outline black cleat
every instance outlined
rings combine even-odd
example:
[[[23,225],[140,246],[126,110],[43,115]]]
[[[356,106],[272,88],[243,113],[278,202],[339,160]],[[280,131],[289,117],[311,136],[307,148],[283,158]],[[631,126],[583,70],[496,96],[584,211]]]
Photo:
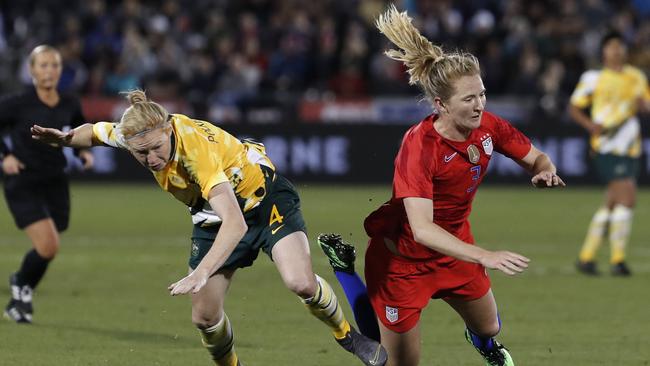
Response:
[[[576,263],[576,269],[581,273],[591,276],[599,276],[600,272],[598,271],[597,266],[595,261],[588,261],[584,262],[579,260]]]
[[[329,260],[330,264],[334,270],[349,273],[354,273],[354,262],[356,258],[356,252],[354,246],[351,244],[344,242],[339,234],[329,233],[325,234],[319,234],[317,238],[317,242]]]
[[[358,357],[366,366],[384,366],[387,361],[387,352],[379,343],[361,334],[351,327],[350,331],[346,335],[344,339],[337,339],[337,341],[344,349]]]
[[[5,309],[3,316],[7,319],[13,321],[17,323],[24,323],[28,324],[32,322],[31,314],[26,313],[22,308],[22,303],[12,298]]]
[[[10,288],[12,297],[5,310],[5,317],[20,323],[32,323],[33,307],[32,303],[33,289],[28,285],[24,285],[22,286],[18,284],[17,276],[15,273],[9,276],[9,280]]]
[[[628,277],[632,274],[625,262],[618,262],[620,263],[613,264],[611,267],[611,275],[613,276]]]

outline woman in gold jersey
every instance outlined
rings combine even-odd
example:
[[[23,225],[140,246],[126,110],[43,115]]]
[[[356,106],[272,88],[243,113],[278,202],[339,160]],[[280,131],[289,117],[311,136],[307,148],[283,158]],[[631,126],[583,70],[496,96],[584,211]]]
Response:
[[[611,248],[610,262],[612,275],[629,276],[631,272],[625,261],[625,250],[630,234],[634,207],[636,200],[636,179],[639,168],[639,159],[641,152],[641,139],[639,119],[635,116],[639,110],[646,111],[650,110],[650,96],[647,79],[642,71],[626,63],[627,49],[621,34],[613,31],[605,35],[601,43],[603,66],[602,70],[587,70],[582,76],[571,97],[570,114],[575,121],[589,132],[593,161],[600,178],[607,186],[604,203],[593,216],[577,262],[577,269],[581,272],[590,275],[598,275],[595,258],[598,248],[608,234]],[[583,110],[590,108],[589,114]]]
[[[260,249],[272,258],[286,286],[298,296],[313,315],[329,326],[339,344],[362,360],[365,365],[384,365],[387,358],[385,351],[378,343],[358,333],[346,320],[330,285],[312,271],[308,241],[298,195],[291,183],[276,173],[261,144],[239,140],[209,122],[197,120],[178,114],[171,114],[160,105],[148,99],[143,91],[137,90],[126,94],[131,105],[124,112],[119,123],[101,122],[83,125],[66,133],[56,129],[32,126],[32,136],[43,142],[66,146],[83,147],[102,145],[128,150],[143,166],[151,171],[159,186],[189,207],[194,225],[188,275],[169,286],[171,295],[190,294],[192,302],[192,321],[199,330],[204,344],[217,365],[235,366],[241,364],[235,351],[232,328],[224,310],[224,299],[236,269],[252,265]]]

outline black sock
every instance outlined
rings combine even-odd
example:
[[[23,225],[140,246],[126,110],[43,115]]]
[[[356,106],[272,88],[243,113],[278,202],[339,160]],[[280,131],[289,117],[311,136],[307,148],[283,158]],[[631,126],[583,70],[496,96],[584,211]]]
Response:
[[[33,289],[36,287],[44,275],[51,259],[43,258],[37,253],[34,248],[25,255],[20,269],[17,273],[17,281],[19,285],[28,285]]]

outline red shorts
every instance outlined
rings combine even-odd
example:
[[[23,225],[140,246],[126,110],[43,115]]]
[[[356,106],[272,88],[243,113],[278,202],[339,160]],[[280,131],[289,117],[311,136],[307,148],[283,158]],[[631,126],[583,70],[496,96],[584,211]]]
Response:
[[[417,261],[398,256],[389,251],[385,244],[383,238],[371,238],[365,259],[365,275],[369,298],[376,314],[383,324],[389,329],[398,333],[403,333],[411,329],[418,323],[421,311],[432,298],[454,298],[468,301],[480,298],[489,291],[491,284],[485,268],[479,264],[466,262],[449,257],[445,257],[438,259]]]

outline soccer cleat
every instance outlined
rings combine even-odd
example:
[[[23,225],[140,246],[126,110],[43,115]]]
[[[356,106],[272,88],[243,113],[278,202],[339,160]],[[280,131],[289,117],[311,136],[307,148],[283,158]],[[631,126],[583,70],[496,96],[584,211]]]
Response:
[[[334,270],[349,273],[354,273],[354,262],[356,258],[356,252],[354,246],[348,243],[344,242],[339,234],[329,233],[325,234],[319,234],[317,238],[317,242],[329,260],[330,264]]]
[[[626,264],[625,262],[618,262],[620,263],[613,264],[611,268],[611,274],[614,276],[628,277],[632,274],[629,268]]]
[[[479,353],[483,358],[486,362],[486,366],[515,366],[514,362],[507,349],[503,345],[499,343],[495,340],[493,340],[495,346],[489,351],[485,351],[475,347]],[[465,329],[465,335],[466,339],[469,343],[473,345],[473,344],[469,330]]]
[[[33,289],[28,285],[19,286],[17,276],[14,272],[9,278],[9,281],[12,297],[9,304],[8,304],[6,312],[13,306],[19,309],[22,315],[21,317],[27,319],[27,322],[31,322],[33,311],[32,299],[33,297]],[[15,320],[15,316],[10,317]]]
[[[591,276],[598,276],[601,274],[600,273],[597,268],[596,262],[592,261],[588,261],[584,262],[579,260],[576,263],[576,269],[581,273]]]
[[[3,316],[7,319],[13,321],[17,323],[26,323],[28,324],[32,322],[31,314],[26,313],[22,308],[22,303],[12,298],[6,307]]]
[[[361,334],[352,327],[343,339],[337,339],[337,341],[344,349],[358,357],[366,366],[384,366],[387,361],[387,354],[385,349],[377,342]]]

